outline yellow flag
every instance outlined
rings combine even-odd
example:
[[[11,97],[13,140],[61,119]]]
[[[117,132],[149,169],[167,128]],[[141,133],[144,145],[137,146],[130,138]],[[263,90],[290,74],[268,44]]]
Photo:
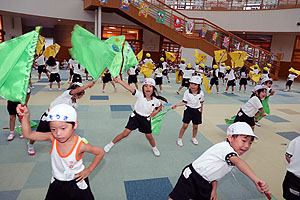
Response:
[[[214,51],[216,63],[217,62],[220,63],[218,62],[223,62],[227,60],[227,51],[225,50],[216,50],[218,51]]]
[[[260,79],[262,75],[263,74],[256,74],[255,72],[251,71],[250,70],[249,76],[254,82],[258,82]]]
[[[295,69],[291,67],[289,70],[289,72],[296,73],[294,74],[300,75],[300,71],[299,70],[295,70]]]
[[[143,55],[143,49],[136,55],[138,61],[139,63],[142,59]]]
[[[244,60],[246,60],[247,54],[246,52],[242,51],[236,51],[234,52],[230,52],[229,54],[231,58],[232,63],[234,67],[243,67],[244,65]]]
[[[199,54],[197,49],[195,49],[195,53],[194,56],[197,61],[199,61],[199,64],[203,62],[204,63],[206,63],[207,59],[207,56],[204,54]]]
[[[252,70],[256,69],[253,67],[257,66],[258,72],[262,71],[261,70],[258,66],[258,65],[254,65],[249,68]]]
[[[209,85],[209,81],[203,73],[202,75],[203,83],[206,90],[207,90],[208,94],[212,93],[211,92]]]
[[[39,56],[42,52],[42,50],[46,42],[44,37],[40,35],[38,36],[38,40],[36,48],[36,54]]]
[[[147,62],[146,67],[148,67],[148,68],[153,70],[154,68],[155,70],[155,65],[152,64],[152,62]]]
[[[144,65],[142,65],[140,73],[143,74],[148,78],[150,77],[153,71],[154,70]]]
[[[56,42],[55,44],[48,46],[43,53],[44,56],[48,58],[51,56],[55,57],[59,51],[60,47],[60,44],[59,46]]]
[[[166,59],[170,60],[170,61],[174,62],[176,58],[175,54],[170,52],[165,51]]]

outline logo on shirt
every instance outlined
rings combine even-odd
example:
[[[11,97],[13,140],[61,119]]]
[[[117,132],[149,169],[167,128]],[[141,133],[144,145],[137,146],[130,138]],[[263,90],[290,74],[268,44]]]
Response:
[[[69,167],[71,170],[74,166],[73,163],[74,165],[73,161],[70,161]]]

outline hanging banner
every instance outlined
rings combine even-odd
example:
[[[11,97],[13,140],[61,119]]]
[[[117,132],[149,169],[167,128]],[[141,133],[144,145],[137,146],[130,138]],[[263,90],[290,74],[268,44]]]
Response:
[[[190,21],[187,21],[186,24],[186,33],[188,34],[192,34],[192,30],[193,30],[194,23]]]
[[[212,40],[212,44],[213,42],[215,45],[218,35],[219,37],[219,33],[217,32],[213,32]]]
[[[130,4],[130,0],[122,0],[121,3],[121,7],[120,8],[124,10],[129,11]]]
[[[243,48],[243,51],[248,52],[249,46],[248,44],[245,44]]]
[[[207,28],[203,27],[201,28],[200,37],[203,38],[206,36],[207,32]]]
[[[227,49],[229,45],[230,37],[229,36],[225,36],[223,42],[222,46],[226,48]]]
[[[165,19],[166,12],[162,10],[159,9],[157,12],[156,22],[161,23],[163,24]]]
[[[234,45],[234,49],[233,47],[234,51],[238,51],[240,47],[240,42],[236,41]]]
[[[143,2],[142,1],[140,7],[139,12],[139,16],[141,16],[147,18],[149,7],[149,5]]]
[[[174,28],[177,29],[181,29],[181,18],[174,15]]]
[[[221,63],[219,62],[223,62],[227,60],[227,51],[225,50],[216,50],[218,51],[214,51],[215,58],[216,62]]]

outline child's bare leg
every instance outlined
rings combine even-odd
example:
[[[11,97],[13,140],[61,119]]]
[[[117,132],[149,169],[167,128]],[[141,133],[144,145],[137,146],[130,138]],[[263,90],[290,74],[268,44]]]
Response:
[[[16,115],[10,115],[10,131],[14,131],[15,125]]]
[[[114,88],[116,87],[113,81],[110,81],[110,82]]]
[[[52,88],[53,82],[50,82],[50,88]]]
[[[125,128],[123,132],[119,134],[114,138],[112,142],[114,143],[114,144],[118,142],[129,135],[131,132],[131,130],[126,128]]]
[[[162,91],[162,85],[159,85],[160,91]]]
[[[147,139],[153,148],[154,147],[157,145],[155,145],[155,141],[152,135],[153,134],[145,134],[145,135]]]
[[[41,73],[38,73],[38,79],[39,81],[41,77]]]
[[[57,82],[58,88],[60,88],[60,82]]]
[[[138,89],[138,85],[139,84],[135,83],[134,82],[136,89]]]
[[[196,138],[198,130],[198,124],[193,124],[193,138]]]
[[[47,77],[48,77],[49,80],[50,78],[50,77],[48,73],[49,72],[45,72]]]
[[[232,93],[234,93],[234,86],[232,86]]]
[[[244,85],[244,91],[246,91],[246,85]]]
[[[216,85],[217,92],[219,92],[219,85]]]
[[[183,123],[181,130],[180,128],[179,138],[182,139],[183,136],[188,126],[188,124],[187,123]]]

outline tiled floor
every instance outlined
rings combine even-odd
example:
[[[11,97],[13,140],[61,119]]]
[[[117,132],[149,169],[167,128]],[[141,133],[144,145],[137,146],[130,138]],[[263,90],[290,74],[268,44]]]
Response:
[[[203,122],[199,127],[198,139],[200,144],[196,146],[190,142],[192,129],[190,125],[183,138],[184,147],[177,147],[176,142],[182,123],[183,106],[171,111],[163,119],[160,135],[153,135],[161,153],[160,157],[153,157],[150,145],[143,134],[133,130],[130,136],[119,143],[105,156],[103,160],[90,176],[91,187],[96,199],[125,200],[142,200],[149,199],[154,200],[167,199],[169,193],[175,185],[183,167],[189,164],[213,144],[225,140],[226,136],[225,132],[227,127],[224,120],[236,114],[239,109],[249,97],[253,86],[248,86],[248,93],[222,94],[216,94],[215,87],[209,96],[205,91]],[[261,121],[262,127],[256,127],[255,132],[260,138],[242,158],[250,165],[258,176],[269,183],[274,199],[282,199],[282,193],[281,186],[285,173],[286,162],[284,158],[284,153],[291,139],[299,135],[300,125],[300,114],[298,110],[300,103],[300,83],[294,83],[292,92],[283,92],[285,83],[277,80],[274,84],[275,95],[269,99],[271,114]],[[27,140],[17,137],[9,143],[6,139],[9,132],[6,128],[9,124],[9,118],[6,108],[6,101],[0,98],[0,111],[1,117],[0,126],[0,199],[9,200],[37,200],[44,199],[51,177],[51,170],[49,152],[52,144],[45,142],[35,142],[36,156],[28,156],[26,149]],[[124,129],[134,105],[136,98],[119,85],[116,94],[109,83],[104,94],[102,92],[102,82],[98,80],[95,86],[86,90],[85,96],[78,101],[78,114],[79,126],[75,133],[85,137],[92,144],[102,148]],[[227,174],[218,184],[218,196],[220,200],[265,199],[264,195],[258,193],[253,183],[244,175],[235,168],[231,173]],[[44,73],[41,81],[37,81],[37,72],[33,70],[32,77],[34,87],[29,103],[29,108],[31,112],[31,120],[38,120],[50,103],[68,87],[67,79],[69,74],[61,70],[63,91],[57,91],[57,84],[53,84],[54,91],[48,91],[49,86]],[[170,74],[171,81],[170,85],[164,78],[164,87],[162,95],[168,99],[169,104],[164,105],[163,110],[181,101],[184,89],[179,96],[174,92],[180,87],[175,82],[174,74]],[[85,153],[84,160],[86,166],[91,163],[93,156]],[[225,87],[221,85],[219,90],[223,92]],[[139,75],[139,81],[142,82],[143,78]]]

